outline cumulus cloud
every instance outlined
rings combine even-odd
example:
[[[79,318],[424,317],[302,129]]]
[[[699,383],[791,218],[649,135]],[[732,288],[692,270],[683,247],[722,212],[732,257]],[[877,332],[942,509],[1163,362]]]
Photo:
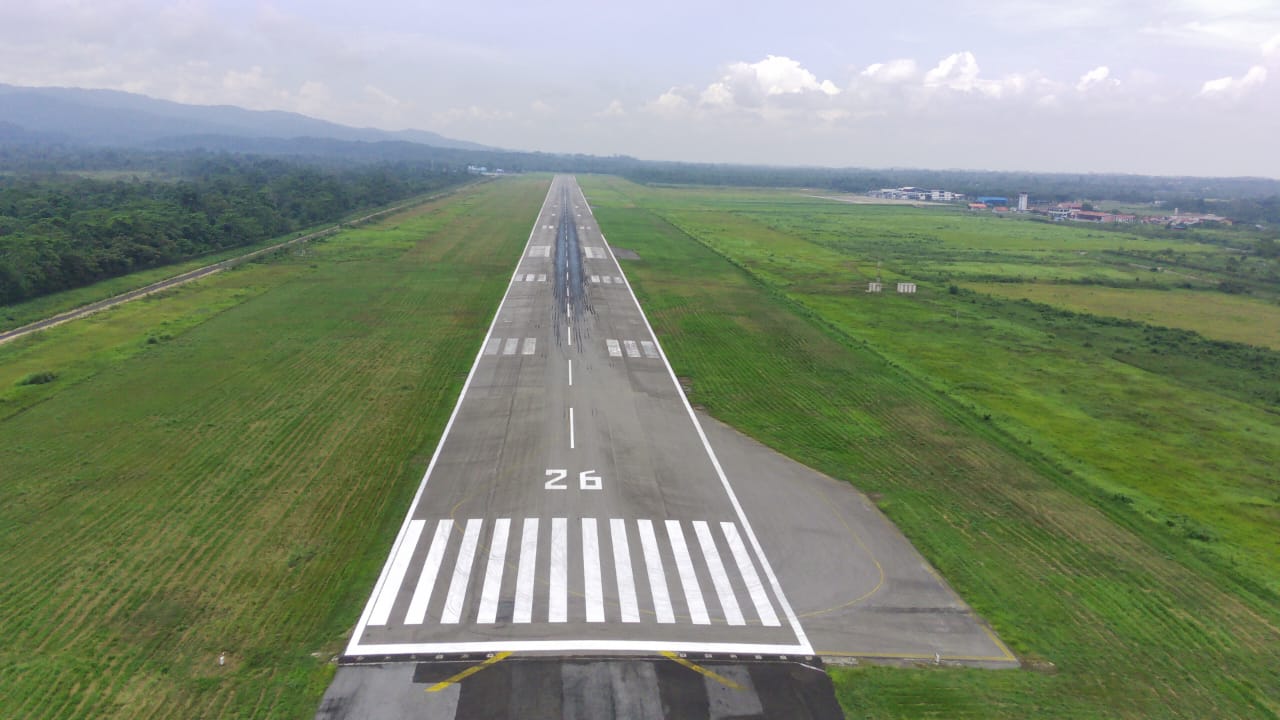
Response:
[[[938,65],[927,72],[924,77],[924,86],[928,88],[951,90],[964,93],[976,93],[993,98],[999,98],[1009,93],[1019,93],[1025,88],[1026,78],[1016,74],[996,81],[980,77],[980,68],[973,53],[969,51],[962,51],[948,56],[940,61]]]
[[[831,81],[826,80],[819,82],[814,74],[805,68],[796,60],[783,56],[768,55],[764,60],[751,64],[740,62],[731,65],[725,80],[735,86],[754,84],[758,90],[767,96],[813,92],[820,92],[827,95],[837,95],[840,91]]]
[[[1267,69],[1260,65],[1255,65],[1239,78],[1228,76],[1204,82],[1200,92],[1200,96],[1213,97],[1239,97],[1251,89],[1266,82],[1268,74]]]
[[[1075,86],[1077,91],[1081,92],[1085,92],[1094,87],[1115,87],[1121,84],[1119,80],[1111,77],[1110,69],[1106,66],[1098,66],[1082,75]]]
[[[918,73],[916,61],[910,59],[896,59],[883,62],[874,63],[861,72],[860,76],[879,83],[900,83],[913,79]]]

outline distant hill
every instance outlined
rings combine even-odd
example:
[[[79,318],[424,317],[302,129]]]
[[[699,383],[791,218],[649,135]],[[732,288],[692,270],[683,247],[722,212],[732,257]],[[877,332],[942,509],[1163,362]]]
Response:
[[[364,142],[400,141],[442,148],[472,150],[492,149],[479,144],[451,139],[428,131],[414,130],[393,131],[350,127],[290,112],[247,110],[239,107],[188,105],[120,91],[46,87],[23,87],[0,84],[0,142],[29,142],[39,139],[91,146],[172,147],[189,144],[193,138],[222,138],[221,146],[235,145],[229,138],[277,139],[312,138]]]

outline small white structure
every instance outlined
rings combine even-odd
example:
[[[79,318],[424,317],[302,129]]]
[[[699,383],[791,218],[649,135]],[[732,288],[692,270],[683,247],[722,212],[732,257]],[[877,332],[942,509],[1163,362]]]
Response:
[[[897,292],[905,294],[915,294],[917,290],[917,286],[915,283],[899,282],[897,285]]]
[[[878,293],[882,291],[883,286],[881,282],[869,282],[867,290],[868,293]]]
[[[1017,202],[1017,212],[1024,213],[1028,212],[1029,200],[1029,194],[1026,192],[1019,192]]]

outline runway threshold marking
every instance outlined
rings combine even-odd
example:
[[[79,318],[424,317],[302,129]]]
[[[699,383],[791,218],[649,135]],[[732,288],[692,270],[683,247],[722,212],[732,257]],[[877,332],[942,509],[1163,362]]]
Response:
[[[706,677],[714,680],[732,689],[739,690],[743,690],[742,686],[733,680],[704,667],[692,662],[676,653],[671,651],[661,651],[661,655],[689,669]]]
[[[427,688],[425,692],[438,692],[447,688],[451,685],[455,684],[503,660],[514,653],[505,651],[496,653],[485,660]]]

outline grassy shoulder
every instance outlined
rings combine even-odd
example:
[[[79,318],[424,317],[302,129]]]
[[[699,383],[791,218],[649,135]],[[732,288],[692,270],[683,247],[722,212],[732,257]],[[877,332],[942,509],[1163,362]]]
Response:
[[[6,717],[311,717],[333,671],[327,660],[337,653],[354,623],[425,466],[546,191],[546,179],[514,179],[486,185],[277,257],[199,281],[161,300],[131,304],[97,318],[50,330],[45,342],[0,351],[6,373],[13,358],[58,372],[55,382],[31,386],[49,393],[0,420],[0,627],[6,638],[0,657]]]
[[[850,304],[850,267],[866,259],[822,255],[791,245],[803,231],[781,232],[771,223],[744,224],[744,193],[727,192],[722,200],[647,189],[610,179],[592,178],[582,184],[611,243],[638,251],[642,259],[625,266],[678,374],[692,386],[691,401],[772,447],[866,491],[1027,664],[1027,671],[991,672],[951,668],[908,670],[869,667],[831,671],[850,717],[1280,717],[1280,616],[1273,593],[1251,583],[1179,533],[1169,532],[1051,458],[1038,443],[1029,446],[1004,426],[983,419],[964,398],[942,391],[908,346],[892,344],[905,335],[952,336],[956,331],[885,305],[906,298],[879,298],[877,318],[836,312],[813,301],[824,288],[840,288]],[[771,213],[797,202],[754,195],[748,200]],[[967,336],[969,345],[988,344],[995,330],[989,328]],[[992,363],[986,355],[967,361],[961,352],[941,364]],[[799,204],[792,220],[800,228],[800,214],[816,210]],[[880,336],[865,333],[873,320],[885,328]],[[766,247],[749,247],[764,231],[770,239]],[[1024,379],[1011,376],[1001,386],[1011,391]]]

